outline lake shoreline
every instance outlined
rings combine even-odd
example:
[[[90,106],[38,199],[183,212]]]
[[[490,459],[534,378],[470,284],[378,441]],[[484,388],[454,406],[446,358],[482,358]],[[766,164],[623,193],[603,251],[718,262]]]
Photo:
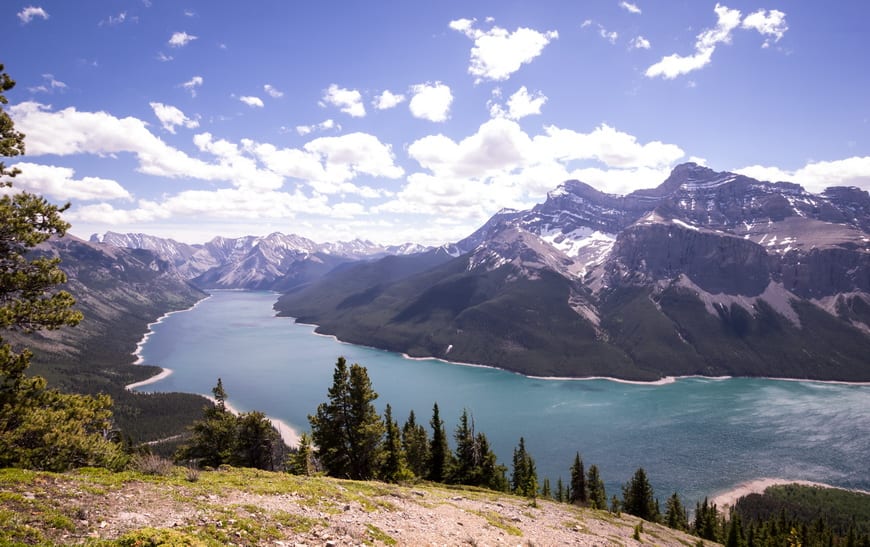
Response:
[[[802,480],[793,480],[778,478],[759,478],[740,483],[732,488],[718,493],[709,498],[708,503],[711,505],[716,505],[720,510],[729,511],[740,498],[753,494],[763,494],[769,487],[796,484],[802,486],[806,486],[855,492],[870,495],[870,492],[858,489],[852,489],[840,487],[824,483]]]
[[[467,367],[491,369],[518,375],[527,378],[548,381],[590,381],[601,380],[625,384],[649,386],[662,386],[672,384],[679,380],[688,379],[701,379],[713,381],[719,381],[739,378],[824,384],[855,386],[870,386],[870,382],[853,382],[837,380],[823,380],[765,376],[707,376],[694,374],[690,375],[666,376],[657,380],[634,380],[604,376],[585,376],[581,377],[561,376],[542,376],[532,375],[492,365],[488,365],[453,361],[432,356],[426,357],[415,357],[405,353],[363,344],[358,344],[340,339],[337,335],[318,332],[319,324],[299,322],[295,317],[277,315],[281,317],[286,317],[298,325],[313,327],[312,335],[330,338],[339,343],[399,354],[406,359],[414,361],[435,361],[447,364]]]

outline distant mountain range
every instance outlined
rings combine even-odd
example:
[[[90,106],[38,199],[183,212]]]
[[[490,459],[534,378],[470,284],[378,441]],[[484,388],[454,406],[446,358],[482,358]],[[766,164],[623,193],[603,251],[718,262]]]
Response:
[[[533,376],[607,376],[652,381],[668,375],[732,375],[870,381],[870,193],[856,188],[833,187],[814,195],[788,182],[770,183],[689,163],[677,166],[661,185],[622,196],[605,194],[580,181],[567,181],[548,194],[546,201],[526,211],[502,210],[464,240],[432,249],[412,244],[387,248],[364,240],[319,244],[299,236],[276,233],[263,237],[217,238],[198,246],[146,235],[109,233],[90,238],[93,245],[152,251],[195,287],[265,289],[285,292],[276,305],[280,313],[320,325],[319,330],[344,340],[422,356],[497,366]]]

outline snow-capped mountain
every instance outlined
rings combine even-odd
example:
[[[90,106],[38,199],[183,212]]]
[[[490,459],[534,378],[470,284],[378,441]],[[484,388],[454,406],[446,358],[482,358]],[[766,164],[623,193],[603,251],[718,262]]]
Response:
[[[281,298],[279,308],[346,340],[411,353],[504,367],[532,374],[566,376],[605,375],[649,379],[670,374],[722,374],[870,380],[870,240],[870,194],[856,188],[833,187],[818,195],[788,182],[766,182],[689,163],[678,166],[660,186],[621,196],[602,193],[579,181],[567,181],[548,194],[546,201],[526,211],[502,210],[469,237],[444,249],[454,257],[389,283],[379,280],[366,288],[356,281],[341,295],[341,283],[353,277],[353,268],[324,278],[336,304],[330,309],[317,283]]]
[[[251,236],[236,238],[216,237],[204,244],[191,245],[144,234],[124,234],[109,232],[102,235],[91,235],[91,242],[126,248],[151,250],[173,264],[179,272],[197,286],[207,288],[287,289],[317,277],[341,263],[356,260],[378,258],[389,255],[403,255],[423,252],[429,248],[410,243],[398,246],[383,246],[357,239],[352,241],[320,244],[301,236],[276,232],[263,237]]]

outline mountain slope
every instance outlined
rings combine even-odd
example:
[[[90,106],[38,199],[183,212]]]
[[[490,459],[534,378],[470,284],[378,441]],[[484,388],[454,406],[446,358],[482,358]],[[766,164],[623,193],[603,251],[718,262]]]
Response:
[[[454,247],[462,254],[452,261],[398,280],[358,278],[351,289],[318,281],[282,297],[276,306],[282,313],[319,324],[321,330],[346,340],[419,355],[497,366],[533,375],[578,376],[602,375],[649,381],[670,375],[755,375],[857,381],[870,381],[870,233],[870,195],[857,189],[833,188],[818,196],[794,184],[763,182],[731,173],[721,173],[693,164],[679,165],[659,187],[622,196],[604,194],[583,183],[570,180],[548,195],[547,201],[527,211],[503,211]]]

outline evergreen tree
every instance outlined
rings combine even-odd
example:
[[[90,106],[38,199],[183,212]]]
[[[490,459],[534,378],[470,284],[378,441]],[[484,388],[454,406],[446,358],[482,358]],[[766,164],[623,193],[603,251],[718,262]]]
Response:
[[[725,547],[744,547],[744,545],[742,530],[739,515],[734,514],[728,523],[728,529],[727,538],[725,543]],[[795,544],[800,546],[800,541]]]
[[[391,406],[387,404],[385,410],[384,420],[385,430],[385,435],[383,455],[383,461],[380,474],[381,479],[387,482],[399,482],[408,479],[410,474],[405,464],[405,456],[402,449],[400,431],[397,422],[393,419]]]
[[[488,440],[484,434],[481,432],[476,434],[475,444],[477,453],[480,455],[479,474],[477,485],[498,491],[508,491],[508,482],[506,476],[507,468],[503,465],[497,463],[497,457],[490,447]]]
[[[276,470],[281,460],[281,451],[284,446],[279,434],[265,414],[259,411],[253,411],[242,414],[236,418],[235,437],[232,454],[229,460],[230,465],[268,470]]]
[[[639,468],[635,473],[630,481],[623,486],[623,500],[622,507],[624,512],[631,514],[646,520],[655,522],[659,517],[653,491],[643,468]]]
[[[287,463],[288,472],[297,475],[303,475],[308,476],[313,475],[316,471],[316,463],[310,435],[306,431],[300,435],[299,444],[296,450],[289,455]]]
[[[610,512],[619,515],[621,512],[621,504],[619,500],[616,495],[612,495],[610,502]]]
[[[535,498],[538,489],[536,468],[534,460],[525,448],[524,438],[521,436],[518,447],[514,449],[513,458],[513,469],[511,477],[511,489],[515,494]]]
[[[559,502],[565,502],[567,498],[564,487],[561,477],[557,478],[557,484],[554,499]]]
[[[376,473],[384,427],[373,403],[378,394],[373,391],[366,368],[354,363],[348,370],[346,360],[340,356],[335,367],[332,386],[328,390],[328,402],[319,404],[315,415],[308,417],[312,430],[312,439],[317,449],[317,456],[328,475],[357,480],[370,480]]]
[[[715,541],[720,541],[720,522],[718,510],[715,504],[709,504],[706,497],[703,502],[696,505],[695,517],[692,528],[695,534],[704,539]]]
[[[0,336],[0,467],[25,467],[57,471],[85,465],[115,467],[123,465],[126,457],[110,438],[112,424],[111,399],[104,395],[94,397],[64,393],[48,388],[44,378],[25,374],[33,354],[29,350],[15,347],[7,340]],[[21,172],[16,168],[9,168],[0,160],[0,254],[0,331],[15,332],[17,341],[36,331],[76,325],[83,316],[73,309],[74,299],[68,292],[56,288],[67,281],[57,258],[27,256],[34,247],[54,236],[62,237],[70,226],[60,216],[70,205],[59,207],[32,193],[11,191],[13,178]],[[9,102],[4,94],[16,85],[0,65],[0,159],[25,153],[24,135],[16,130],[12,120],[2,107]]]
[[[453,460],[454,464],[450,474],[450,482],[457,484],[476,485],[479,478],[479,460],[475,444],[475,437],[473,421],[469,420],[468,411],[464,408],[454,434],[456,446]]]
[[[688,516],[677,492],[674,492],[671,497],[668,498],[666,505],[665,524],[671,528],[684,531],[688,530]]]
[[[416,476],[420,478],[424,478],[428,476],[430,455],[429,454],[429,440],[427,432],[424,426],[416,423],[415,412],[411,410],[407,420],[403,426],[402,431],[402,445],[406,458],[407,464],[411,472]]]
[[[549,478],[544,478],[541,488],[541,497],[547,498],[551,498],[552,495]]]
[[[588,502],[586,480],[584,465],[579,453],[577,452],[573,463],[570,470],[571,474],[571,490],[572,496],[570,502],[579,505],[584,505]]]
[[[430,448],[430,464],[428,476],[429,480],[436,482],[444,482],[447,476],[449,457],[449,450],[444,422],[440,418],[439,409],[436,402],[433,407],[433,414],[430,423],[433,433]]]
[[[594,509],[607,509],[607,498],[604,483],[599,474],[597,466],[593,464],[589,468],[586,481],[589,506]]]

